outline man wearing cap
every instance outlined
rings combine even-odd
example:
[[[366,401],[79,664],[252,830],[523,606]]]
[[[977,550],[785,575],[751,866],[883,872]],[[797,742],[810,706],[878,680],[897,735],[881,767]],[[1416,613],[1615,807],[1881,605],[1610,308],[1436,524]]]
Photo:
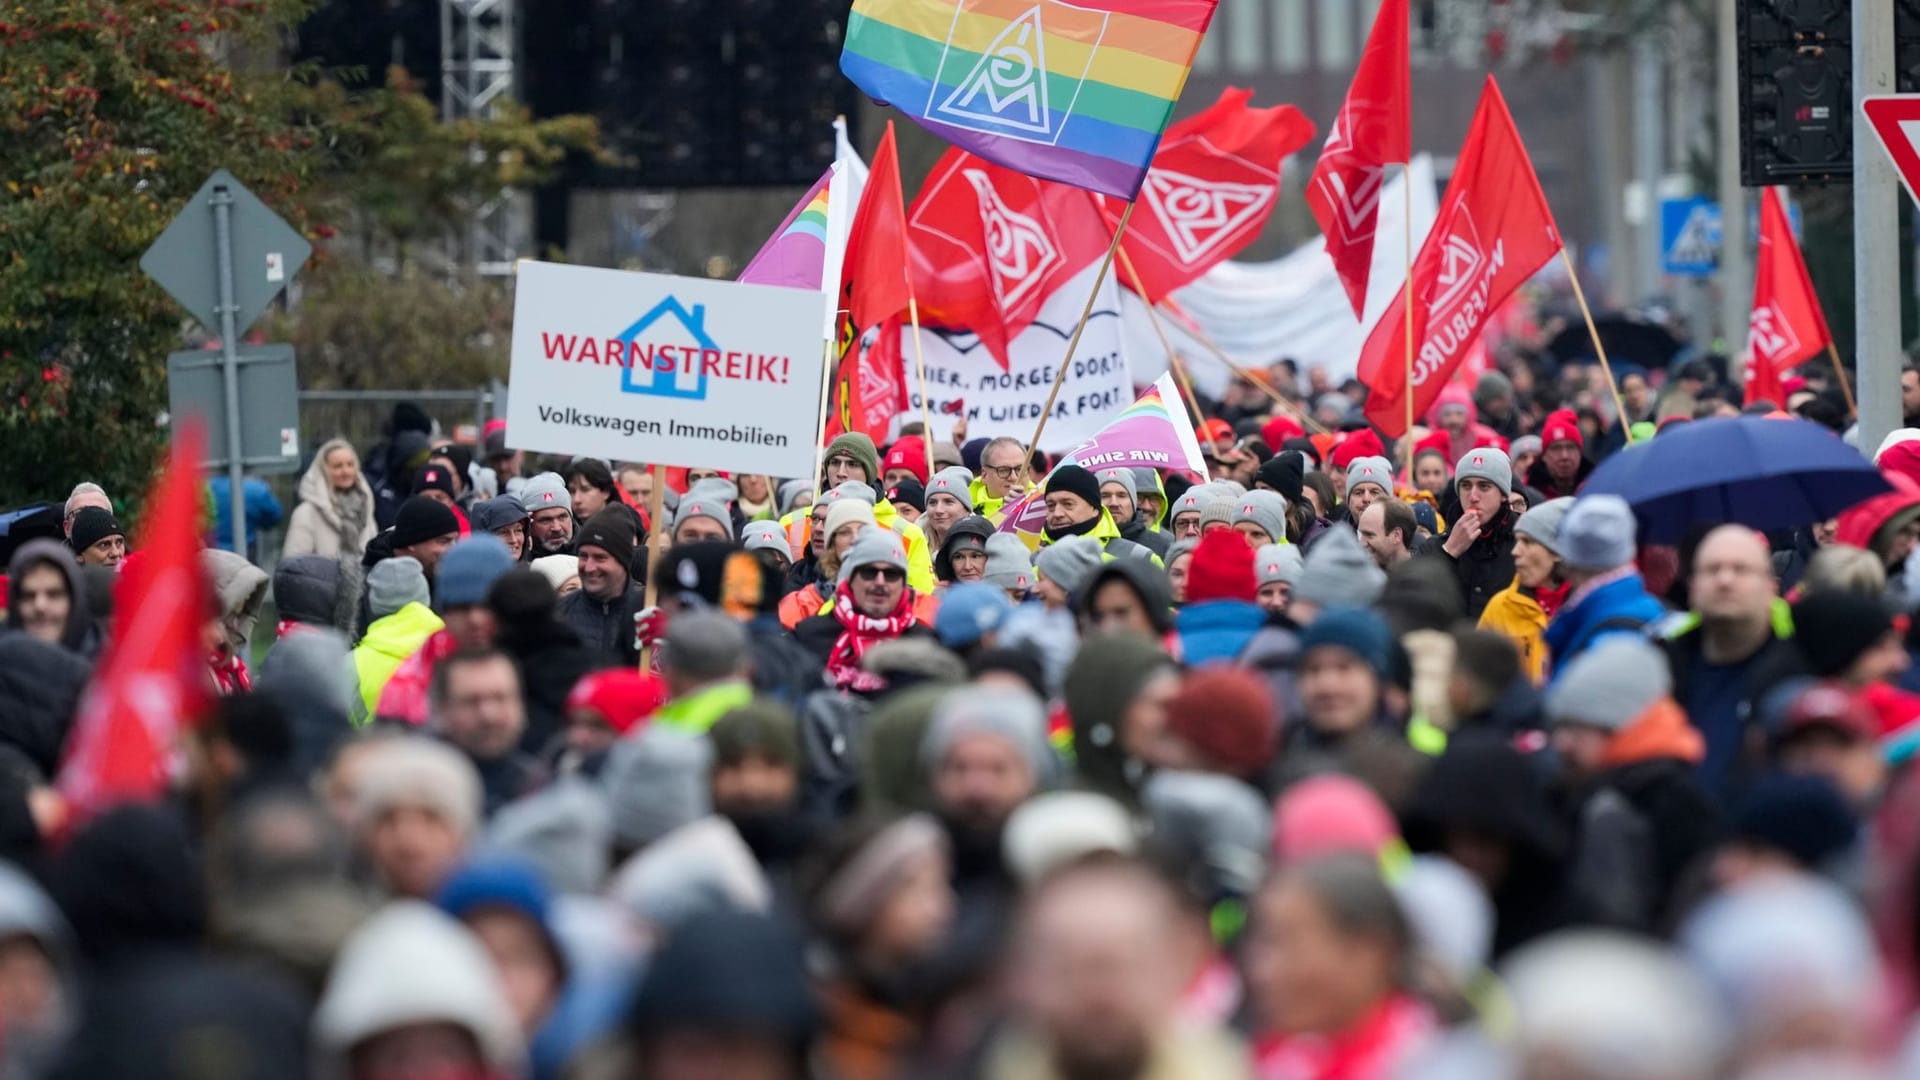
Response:
[[[742,530],[741,545],[744,550],[754,553],[776,573],[783,586],[792,564],[790,550],[785,533],[775,521],[760,520],[748,523]]]
[[[1050,785],[1059,762],[1048,740],[1045,705],[1029,691],[1016,688],[986,688],[948,694],[935,708],[921,743],[921,764],[929,780],[933,807],[948,835],[953,857],[953,879],[956,887],[1010,890],[1012,885],[1001,858],[1002,831],[1017,807]]]
[[[1355,462],[1370,458],[1384,458],[1385,449],[1379,438],[1370,428],[1346,434],[1328,456],[1326,472],[1333,483],[1336,496],[1344,502],[1349,498],[1347,491],[1351,482],[1348,476],[1349,469]]]
[[[1293,587],[1299,582],[1303,569],[1303,560],[1299,548],[1294,545],[1269,544],[1261,547],[1255,552],[1256,602],[1270,615],[1285,615],[1289,611]]]
[[[899,536],[878,528],[865,530],[843,558],[831,609],[801,621],[793,630],[794,639],[824,664],[828,681],[839,690],[865,694],[884,689],[884,680],[865,670],[860,661],[874,644],[907,636],[933,638],[932,631],[920,622],[914,611],[915,592],[907,584],[908,560]]]
[[[430,687],[440,662],[459,650],[492,648],[499,627],[487,599],[494,583],[516,564],[503,542],[483,533],[454,544],[445,555],[437,578],[434,608],[445,625],[398,667],[378,698],[374,714],[379,721],[402,723],[416,727],[427,723],[430,713]]]
[[[1026,599],[1034,584],[1034,571],[1031,554],[1018,536],[996,532],[986,540],[985,550],[987,558],[985,580],[1006,590],[1013,601],[1018,604]]]
[[[1253,548],[1288,542],[1287,502],[1275,492],[1263,490],[1247,491],[1233,500],[1229,521],[1232,528]]]
[[[1413,511],[1407,504],[1392,498],[1381,498],[1368,504],[1356,519],[1359,540],[1382,570],[1389,571],[1411,558],[1417,545],[1417,527]]]
[[[1546,627],[1568,597],[1571,588],[1560,561],[1559,526],[1575,500],[1563,498],[1548,501],[1524,513],[1515,525],[1514,559],[1516,571],[1513,583],[1490,599],[1478,622],[1478,628],[1505,636],[1519,652],[1522,668],[1536,686],[1544,680],[1548,656],[1545,640]]]
[[[1605,637],[1616,635],[1644,635],[1647,627],[1665,615],[1665,607],[1647,591],[1634,563],[1638,527],[1626,501],[1612,495],[1595,495],[1578,499],[1562,518],[1557,535],[1561,560],[1572,589],[1560,611],[1551,619],[1545,636],[1556,678],[1575,657]]]
[[[470,516],[474,534],[490,534],[499,538],[506,546],[517,562],[531,562],[532,548],[527,535],[528,513],[518,498],[511,495],[504,495],[476,503]]]
[[[73,519],[69,535],[69,545],[81,565],[118,567],[125,558],[127,553],[126,534],[111,511],[95,507],[87,507],[80,510]]]
[[[1789,775],[1814,776],[1827,780],[1861,813],[1870,812],[1882,799],[1889,770],[1887,755],[1882,752],[1880,722],[1874,710],[1858,694],[1835,682],[1811,682],[1792,697],[1771,740],[1771,761],[1781,772]]]
[[[918,524],[925,510],[926,495],[924,485],[918,479],[909,478],[890,483],[883,496],[905,522]]]
[[[482,445],[482,464],[495,472],[500,491],[507,490],[509,482],[519,478],[521,453],[508,447],[504,425],[486,433]]]
[[[458,506],[459,488],[452,470],[443,464],[431,462],[417,470],[412,488],[412,494],[432,499],[450,508]]]
[[[925,512],[917,523],[925,534],[930,548],[937,552],[944,544],[948,531],[962,518],[972,513],[971,476],[964,468],[951,467],[934,474],[925,489]]]
[[[459,537],[462,524],[449,506],[425,496],[415,495],[401,504],[393,527],[376,537],[363,557],[363,566],[370,569],[385,559],[397,556],[411,557],[419,563],[431,587],[441,558]]]
[[[1658,647],[1644,639],[1625,635],[1608,638],[1562,669],[1544,701],[1553,745],[1574,811],[1573,881],[1566,895],[1590,909],[1577,912],[1578,920],[1650,933],[1660,924],[1683,873],[1719,840],[1723,822],[1719,807],[1695,778],[1694,769],[1704,756],[1703,740],[1674,699]]]
[[[558,618],[580,635],[584,645],[610,662],[635,663],[638,657],[634,647],[633,614],[641,605],[641,589],[631,581],[630,569],[637,544],[637,531],[632,512],[623,505],[607,507],[582,526],[577,544],[581,588],[559,601]]]
[[[1470,450],[1457,461],[1454,484],[1463,512],[1444,535],[1426,543],[1422,552],[1449,560],[1461,590],[1465,616],[1476,621],[1493,595],[1508,586],[1514,577],[1513,518],[1508,502],[1512,489],[1511,463],[1503,451],[1492,448]]]
[[[1393,492],[1393,466],[1383,457],[1369,456],[1356,459],[1349,464],[1346,474],[1346,491],[1344,509],[1346,519],[1357,527],[1363,513],[1377,501],[1390,498]]]
[[[1055,469],[1047,480],[1045,489],[1046,523],[1043,530],[1042,547],[1072,536],[1087,536],[1101,546],[1105,558],[1139,558],[1160,565],[1158,557],[1148,548],[1123,538],[1118,527],[1102,503],[1099,483],[1091,472],[1081,466],[1068,464]]]
[[[1102,470],[1097,475],[1102,504],[1118,527],[1122,538],[1147,548],[1157,556],[1163,556],[1171,541],[1170,537],[1152,530],[1140,511],[1137,470],[1121,467]]]
[[[356,677],[356,689],[352,717],[356,724],[365,725],[372,719],[386,685],[400,665],[444,625],[431,608],[428,584],[417,560],[405,556],[386,559],[374,566],[368,575],[366,597],[372,621],[351,655]]]
[[[1137,466],[1132,468],[1135,480],[1136,502],[1140,516],[1149,531],[1157,534],[1166,532],[1166,513],[1169,501],[1162,476],[1158,470],[1151,467]],[[1164,551],[1156,552],[1164,557]]]
[[[529,534],[533,557],[573,553],[573,539],[575,524],[572,512],[572,498],[563,478],[558,473],[546,472],[530,478],[520,490],[519,497],[529,515]]]
[[[1541,455],[1525,475],[1525,482],[1551,499],[1576,495],[1595,467],[1584,455],[1584,441],[1575,413],[1570,409],[1560,409],[1548,415],[1541,429]]]
[[[682,498],[673,519],[672,542],[678,544],[706,541],[733,542],[733,515],[727,504],[703,493],[697,497],[691,489],[687,496]]]

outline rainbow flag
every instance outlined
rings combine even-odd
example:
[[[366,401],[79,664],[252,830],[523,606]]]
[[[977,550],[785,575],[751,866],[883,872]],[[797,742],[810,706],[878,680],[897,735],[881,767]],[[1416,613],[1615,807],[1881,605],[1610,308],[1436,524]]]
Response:
[[[1090,440],[1065,453],[1053,468],[1075,463],[1093,472],[1116,467],[1151,467],[1163,472],[1186,469],[1207,477],[1205,464],[1190,417],[1181,404],[1171,373],[1166,373]],[[1020,534],[1032,547],[1037,544],[1045,521],[1044,482],[1018,500],[1008,504],[998,531]]]
[[[822,288],[828,245],[828,209],[833,171],[829,170],[802,198],[739,276],[739,282],[818,290]]]
[[[844,73],[869,96],[897,107],[927,129],[978,156],[1019,171],[1131,200],[1140,188],[1219,0],[854,0],[841,62]]]

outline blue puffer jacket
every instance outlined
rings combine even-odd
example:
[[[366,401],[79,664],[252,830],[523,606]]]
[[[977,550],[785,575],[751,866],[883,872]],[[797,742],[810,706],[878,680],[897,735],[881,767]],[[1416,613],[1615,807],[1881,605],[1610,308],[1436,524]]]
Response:
[[[1646,634],[1647,628],[1667,614],[1661,602],[1646,591],[1643,580],[1637,572],[1602,586],[1582,597],[1578,603],[1561,609],[1549,623],[1545,635],[1553,666],[1549,686],[1574,659],[1597,641],[1614,634]]]
[[[1190,667],[1218,661],[1232,662],[1238,658],[1265,622],[1267,613],[1256,604],[1240,601],[1219,600],[1188,604],[1175,615],[1175,631],[1180,642],[1182,662]]]

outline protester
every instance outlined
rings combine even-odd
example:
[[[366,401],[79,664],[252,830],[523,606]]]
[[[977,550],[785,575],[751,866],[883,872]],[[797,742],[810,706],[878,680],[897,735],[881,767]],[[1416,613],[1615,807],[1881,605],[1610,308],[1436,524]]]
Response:
[[[1046,520],[1044,542],[1053,544],[1069,536],[1089,537],[1098,543],[1106,558],[1130,558],[1160,562],[1151,550],[1140,544],[1124,539],[1118,527],[1102,502],[1099,483],[1089,471],[1077,465],[1063,465],[1048,476],[1045,489]]]
[[[529,478],[517,494],[529,514],[529,532],[535,557],[573,554],[573,538],[576,526],[572,510],[572,498],[565,481],[558,473],[546,472]]]
[[[510,494],[475,503],[470,512],[470,519],[474,532],[494,535],[504,543],[516,562],[528,562],[532,548],[528,535],[529,514],[518,498]]]
[[[357,685],[355,723],[363,726],[372,720],[388,682],[401,665],[445,625],[430,606],[429,588],[418,560],[403,556],[387,559],[377,564],[367,576],[367,601],[372,620],[352,655]]]
[[[80,510],[74,517],[68,541],[79,563],[84,566],[91,565],[117,567],[124,561],[128,551],[126,533],[109,511],[88,506]]]
[[[1444,536],[1429,543],[1425,550],[1451,562],[1469,618],[1478,618],[1493,595],[1511,584],[1514,572],[1513,539],[1513,515],[1506,501],[1513,490],[1511,464],[1502,450],[1473,449],[1456,460],[1454,487],[1463,511]]]
[[[1003,437],[990,440],[981,452],[978,476],[970,486],[974,512],[997,522],[1006,503],[1025,490],[1028,464],[1027,449],[1015,439]]]
[[[1361,542],[1383,571],[1388,571],[1412,558],[1418,546],[1417,527],[1413,512],[1406,504],[1391,498],[1382,497],[1368,503],[1357,515],[1356,525]]]
[[[1585,456],[1584,440],[1574,413],[1569,409],[1562,409],[1548,415],[1540,430],[1541,450],[1539,458],[1529,469],[1521,473],[1527,485],[1550,499],[1576,496],[1595,466]]]
[[[580,588],[559,601],[558,618],[572,629],[587,647],[609,661],[631,662],[635,656],[633,618],[644,592],[629,576],[638,543],[633,513],[621,506],[607,508],[582,525],[574,544],[579,560]]]
[[[1490,599],[1477,622],[1480,628],[1502,634],[1514,644],[1529,678],[1537,684],[1545,680],[1548,657],[1545,634],[1550,622],[1565,603],[1572,588],[1561,560],[1560,527],[1574,500],[1562,497],[1541,504],[1524,513],[1514,525],[1514,583]]]
[[[1560,671],[1584,650],[1610,635],[1642,634],[1666,613],[1664,607],[1648,592],[1634,562],[1637,527],[1629,506],[1615,495],[1597,495],[1577,500],[1561,519],[1556,535],[1561,565],[1572,588],[1546,629],[1546,641],[1554,671]]]

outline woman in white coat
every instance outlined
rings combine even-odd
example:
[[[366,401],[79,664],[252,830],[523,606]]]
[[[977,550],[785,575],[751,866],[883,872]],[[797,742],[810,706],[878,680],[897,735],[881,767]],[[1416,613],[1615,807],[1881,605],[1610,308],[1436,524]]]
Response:
[[[372,489],[361,471],[359,457],[350,443],[337,437],[323,445],[298,485],[299,504],[293,511],[287,531],[283,557],[307,554],[329,556],[357,565],[371,539],[376,535]]]

